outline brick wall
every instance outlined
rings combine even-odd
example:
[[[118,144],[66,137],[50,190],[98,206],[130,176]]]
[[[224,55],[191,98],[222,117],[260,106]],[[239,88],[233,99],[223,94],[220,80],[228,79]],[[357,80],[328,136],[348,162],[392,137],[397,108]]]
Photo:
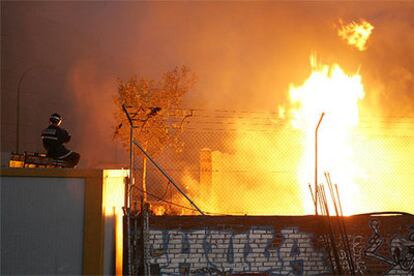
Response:
[[[329,274],[333,270],[325,245],[327,220],[320,217],[309,216],[299,217],[257,217],[241,216],[209,217],[191,216],[167,217],[150,217],[150,245],[151,265],[160,275],[322,275]],[[378,216],[363,215],[344,218],[350,250],[354,263],[355,271],[360,274],[371,275],[414,275],[414,216],[408,215]],[[348,270],[344,248],[337,226],[341,223],[332,217],[332,226],[335,231],[335,241],[341,266],[344,271]]]

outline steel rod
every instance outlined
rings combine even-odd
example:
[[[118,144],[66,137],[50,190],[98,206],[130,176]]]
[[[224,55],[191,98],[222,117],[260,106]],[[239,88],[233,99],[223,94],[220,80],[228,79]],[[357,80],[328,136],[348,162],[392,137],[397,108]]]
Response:
[[[345,245],[348,251],[349,256],[350,260],[350,264],[351,274],[354,275],[356,274],[355,269],[355,265],[352,256],[351,248],[349,243],[347,231],[345,224],[342,207],[341,201],[339,193],[338,187],[335,183],[335,187],[337,198],[338,203],[341,216],[342,219],[340,224],[345,237],[346,237],[344,246]]]
[[[351,275],[354,275],[354,271],[351,252],[350,249],[347,234],[346,236],[345,226],[343,222],[343,217],[342,217],[340,212],[339,211],[337,200],[337,196],[335,194],[329,172],[325,172],[325,176],[328,186],[335,211],[337,220],[338,220],[338,226],[340,237],[341,238],[345,253],[346,260],[348,264]]]
[[[339,275],[342,275],[342,270],[340,262],[335,239],[335,232],[332,226],[332,223],[330,218],[329,207],[327,203],[327,198],[326,196],[324,187],[320,184],[320,189],[319,191],[322,198],[323,204],[326,211],[327,219],[328,219],[329,231],[330,236],[332,245],[333,252],[335,263],[337,267],[337,271]]]
[[[331,266],[333,272],[335,271],[335,267],[333,258],[332,253],[334,252],[331,252],[332,246],[330,239],[329,232],[328,220],[326,218],[326,213],[324,209],[324,205],[322,201],[322,197],[320,196],[316,199],[318,200],[321,207],[321,218],[323,222],[324,234],[322,235],[323,241],[325,244]],[[313,194],[313,192],[310,193]]]
[[[313,201],[313,203],[316,207],[317,201],[316,203],[317,199],[314,195],[311,185],[312,184],[308,184],[309,189],[310,191],[311,197]]]
[[[322,121],[323,118],[325,114],[323,111],[319,120],[319,121],[315,130],[315,181],[314,185],[315,191],[315,198],[317,198],[318,194],[318,130]],[[315,200],[315,215],[318,215],[318,209],[317,200]]]

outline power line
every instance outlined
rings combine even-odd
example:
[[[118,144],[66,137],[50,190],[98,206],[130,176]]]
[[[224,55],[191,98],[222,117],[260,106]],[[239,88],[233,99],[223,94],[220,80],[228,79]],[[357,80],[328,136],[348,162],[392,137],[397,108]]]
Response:
[[[275,111],[267,111],[245,110],[239,110],[217,109],[213,109],[193,108],[184,108],[176,110],[190,110],[202,112],[214,113],[224,113],[224,115],[220,114],[220,116],[224,116],[226,114],[244,114],[248,115],[253,114],[272,115],[276,115],[279,116],[279,113]],[[401,115],[397,116],[393,115],[392,116],[370,115],[359,115],[359,118],[363,119],[368,118],[377,118],[398,119],[413,119],[414,121],[414,115],[405,116]],[[229,117],[235,117],[233,116],[226,116]]]

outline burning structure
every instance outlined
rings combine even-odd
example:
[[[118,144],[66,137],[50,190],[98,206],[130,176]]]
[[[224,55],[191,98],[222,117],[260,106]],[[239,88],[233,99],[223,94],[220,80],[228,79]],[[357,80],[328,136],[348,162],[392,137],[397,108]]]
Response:
[[[377,171],[387,165],[384,156],[391,158],[406,155],[401,150],[408,145],[398,144],[388,145],[384,142],[380,142],[373,134],[377,125],[367,126],[367,113],[374,117],[375,111],[363,102],[367,92],[359,69],[350,74],[344,71],[339,64],[323,64],[314,53],[310,58],[311,71],[307,79],[300,85],[291,83],[289,89],[289,102],[278,107],[278,112],[269,113],[267,118],[261,118],[256,114],[247,113],[237,117],[224,117],[223,123],[233,125],[235,134],[229,138],[231,147],[223,150],[214,150],[202,149],[200,155],[200,183],[187,175],[182,180],[200,203],[213,213],[252,214],[310,214],[314,212],[314,203],[307,186],[317,178],[323,183],[325,173],[329,172],[342,194],[345,215],[385,210],[413,212],[407,196],[394,191],[394,195],[405,203],[396,208],[394,204],[387,200],[368,200],[374,189],[382,198],[390,192],[390,182],[376,178]],[[368,21],[363,20],[344,25],[342,21],[338,29],[338,36],[360,51],[366,51],[369,44],[368,40],[374,27]],[[319,133],[319,170],[315,176],[315,129],[321,113],[326,114]],[[290,202],[283,202],[280,197],[273,197],[278,189],[284,194],[289,194]],[[297,175],[290,179],[283,177],[283,172]],[[403,175],[395,176],[405,182],[410,181]],[[264,125],[265,131],[257,131],[257,125]],[[398,166],[411,166],[407,163],[400,163]],[[407,188],[404,193],[412,193],[411,189]],[[381,158],[370,158],[377,155]],[[296,188],[285,187],[291,185]],[[256,130],[251,131],[254,125]],[[407,150],[411,152],[409,145]],[[394,162],[392,167],[397,166]]]
[[[410,87],[412,87],[412,4],[377,3],[373,5],[347,3],[340,7],[331,4],[271,3],[252,3],[235,7],[230,4],[191,3],[171,5],[134,3],[126,5],[107,4],[83,5],[73,3],[45,4],[7,2],[2,5],[5,33],[15,33],[14,28],[20,29],[19,36],[4,36],[2,61],[6,69],[2,71],[2,161],[8,161],[9,153],[16,150],[15,142],[20,139],[20,148],[33,152],[41,152],[40,142],[33,139],[44,124],[40,119],[59,109],[67,115],[69,128],[74,130],[73,147],[85,155],[80,167],[126,167],[128,157],[121,145],[112,141],[111,125],[114,109],[112,98],[116,87],[115,76],[122,78],[141,67],[143,75],[158,76],[176,64],[187,63],[200,78],[196,89],[183,100],[183,105],[195,112],[183,134],[186,144],[181,157],[164,157],[169,170],[195,197],[199,190],[198,153],[205,146],[215,152],[221,152],[226,191],[219,191],[225,206],[210,211],[250,214],[312,214],[312,202],[307,187],[313,182],[312,131],[325,104],[334,112],[327,112],[320,130],[320,175],[327,169],[344,193],[354,194],[343,199],[358,197],[359,206],[347,202],[348,214],[370,211],[389,210],[410,211],[409,199],[413,192],[409,185],[412,168],[412,113]],[[150,192],[162,197],[165,185],[157,183],[155,176]],[[132,10],[153,15],[137,23],[130,14]],[[138,39],[124,44],[119,31],[124,30]],[[112,5],[114,18],[124,18],[110,23],[104,20]],[[87,29],[81,24],[88,20],[101,31]],[[79,14],[78,9],[95,11],[91,17]],[[44,47],[34,47],[51,38],[56,42]],[[90,131],[97,137],[93,147],[87,138]],[[174,48],[166,45],[173,39],[170,26],[174,26]],[[17,132],[15,121],[18,116],[23,123]],[[318,85],[325,86],[332,94],[313,87]],[[272,192],[289,196],[272,198]],[[20,104],[16,103],[16,94],[21,95]],[[20,106],[20,116],[16,115],[16,105]],[[309,67],[309,55],[316,50],[313,56]],[[148,36],[148,30],[160,30]],[[186,17],[195,24],[187,25]],[[339,160],[332,160],[334,151]],[[236,206],[230,202],[245,202]],[[382,199],[372,200],[374,194]],[[398,13],[398,18],[389,15]]]
[[[324,266],[323,249],[314,245],[325,233],[304,217],[275,218],[274,222],[245,215],[306,215],[314,213],[314,199],[307,187],[323,180],[326,171],[338,185],[346,215],[384,211],[413,213],[414,190],[411,185],[413,166],[413,114],[411,89],[413,85],[413,3],[320,3],[316,2],[222,3],[69,3],[2,2],[2,67],[2,157],[12,151],[17,140],[17,147],[39,152],[39,143],[31,141],[43,124],[39,118],[58,109],[68,115],[68,124],[78,139],[74,146],[86,157],[80,167],[125,167],[128,157],[118,144],[113,142],[110,124],[114,125],[112,113],[115,109],[112,102],[116,76],[122,78],[139,69],[145,74],[158,76],[173,65],[187,63],[200,78],[199,86],[182,103],[193,112],[191,120],[185,122],[182,135],[185,142],[182,154],[166,153],[156,158],[206,214],[244,216],[228,222],[224,217],[169,217],[162,214],[194,215],[194,209],[153,166],[147,170],[148,185],[136,194],[147,196],[153,207],[152,228],[146,233],[152,245],[149,263],[163,274],[242,273],[248,272],[274,274],[319,274],[333,271],[334,267]],[[349,223],[362,230],[349,232],[356,271],[386,273],[402,275],[412,273],[412,215],[381,218],[366,215],[346,218]],[[314,172],[314,131],[322,112],[325,116],[320,126],[318,172]],[[339,249],[336,267],[345,258]],[[136,170],[143,173],[145,165],[137,162]],[[137,187],[145,176],[137,175]]]

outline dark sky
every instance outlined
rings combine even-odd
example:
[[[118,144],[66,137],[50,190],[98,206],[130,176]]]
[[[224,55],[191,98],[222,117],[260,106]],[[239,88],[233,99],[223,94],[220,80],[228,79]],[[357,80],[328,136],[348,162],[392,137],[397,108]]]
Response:
[[[16,135],[16,96],[20,79],[21,108],[20,151],[41,151],[40,132],[47,124],[49,113],[58,112],[64,116],[64,126],[72,132],[73,140],[69,146],[82,154],[81,167],[91,167],[125,162],[127,154],[112,140],[113,112],[114,108],[112,100],[116,92],[117,78],[126,79],[135,74],[157,79],[164,72],[181,65],[188,65],[198,76],[197,86],[185,99],[188,108],[246,110],[275,112],[278,105],[287,101],[289,83],[301,83],[309,74],[309,55],[315,50],[323,63],[337,62],[350,74],[360,69],[367,92],[365,101],[372,106],[380,106],[386,116],[412,116],[414,95],[414,1],[320,2],[313,1],[299,2],[118,2],[114,1],[100,2],[29,2],[1,1],[1,152],[15,151]],[[340,18],[347,22],[364,18],[375,27],[366,51],[360,52],[344,43],[336,34],[335,25]]]

